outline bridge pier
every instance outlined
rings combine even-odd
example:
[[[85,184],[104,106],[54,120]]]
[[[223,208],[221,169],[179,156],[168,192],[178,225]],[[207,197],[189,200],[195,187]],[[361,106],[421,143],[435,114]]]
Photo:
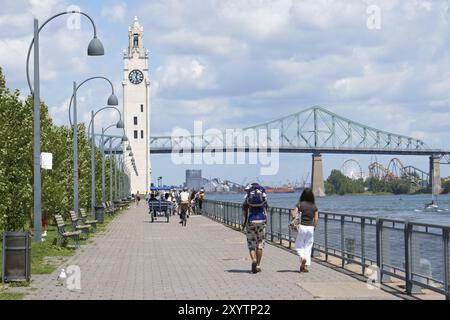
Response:
[[[441,193],[441,186],[440,165],[440,157],[436,155],[432,155],[434,156],[430,156],[430,174],[431,190],[433,198],[434,199],[436,198],[435,197]]]
[[[322,158],[321,154],[313,154],[312,157],[312,166],[311,183],[311,187],[313,192],[316,197],[324,197],[325,195],[324,180],[323,171]]]

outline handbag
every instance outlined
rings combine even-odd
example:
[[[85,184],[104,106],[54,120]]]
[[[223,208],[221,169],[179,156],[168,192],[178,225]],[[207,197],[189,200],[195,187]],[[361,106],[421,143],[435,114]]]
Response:
[[[300,215],[299,214],[296,218],[292,219],[290,223],[289,222],[289,227],[294,231],[298,231],[301,223],[300,219]]]

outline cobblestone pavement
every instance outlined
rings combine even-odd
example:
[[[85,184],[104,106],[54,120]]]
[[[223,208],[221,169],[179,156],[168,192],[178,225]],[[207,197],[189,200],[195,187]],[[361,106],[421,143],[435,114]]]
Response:
[[[81,290],[69,290],[64,286],[58,285],[57,278],[60,269],[49,275],[33,275],[32,288],[36,288],[24,299],[279,299],[393,299],[397,297],[382,290],[369,290],[365,283],[335,270],[313,262],[310,274],[299,274],[298,269],[298,258],[292,253],[272,245],[266,244],[262,262],[262,272],[255,275],[250,273],[250,262],[246,245],[245,235],[202,216],[191,216],[185,229],[178,222],[178,216],[173,216],[170,223],[165,223],[161,217],[154,223],[150,223],[145,204],[141,203],[140,207],[131,209],[115,218],[104,233],[97,235],[92,243],[84,246],[61,266],[78,265],[81,271]]]

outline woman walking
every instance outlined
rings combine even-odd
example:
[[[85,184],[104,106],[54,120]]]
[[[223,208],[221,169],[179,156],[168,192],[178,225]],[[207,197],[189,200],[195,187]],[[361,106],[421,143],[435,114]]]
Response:
[[[299,228],[295,244],[297,252],[300,258],[300,272],[309,272],[308,268],[311,264],[311,256],[314,239],[314,231],[318,221],[318,209],[315,203],[315,198],[311,188],[306,188],[302,193],[298,203],[295,208],[291,210],[291,215],[292,219],[299,219]]]
[[[139,206],[139,203],[141,199],[139,191],[137,191],[136,198],[136,206]]]

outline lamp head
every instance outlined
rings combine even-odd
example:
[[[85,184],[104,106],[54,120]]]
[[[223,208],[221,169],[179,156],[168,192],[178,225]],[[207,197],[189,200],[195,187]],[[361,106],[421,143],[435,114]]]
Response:
[[[112,106],[116,106],[120,103],[118,103],[118,99],[116,95],[113,92],[109,97],[107,103],[108,105]]]
[[[99,39],[95,36],[94,37],[90,42],[88,48],[88,55],[91,56],[100,56],[104,55],[104,49],[103,45]]]
[[[119,120],[116,125],[116,128],[123,129],[124,128],[124,124],[122,120]]]
[[[126,142],[128,141],[128,137],[125,135],[123,136],[121,141],[123,142],[121,143]]]
[[[129,155],[131,157],[135,156],[134,155],[133,152],[130,152]]]
[[[126,149],[127,151],[131,151],[132,149],[130,145],[128,145]]]

